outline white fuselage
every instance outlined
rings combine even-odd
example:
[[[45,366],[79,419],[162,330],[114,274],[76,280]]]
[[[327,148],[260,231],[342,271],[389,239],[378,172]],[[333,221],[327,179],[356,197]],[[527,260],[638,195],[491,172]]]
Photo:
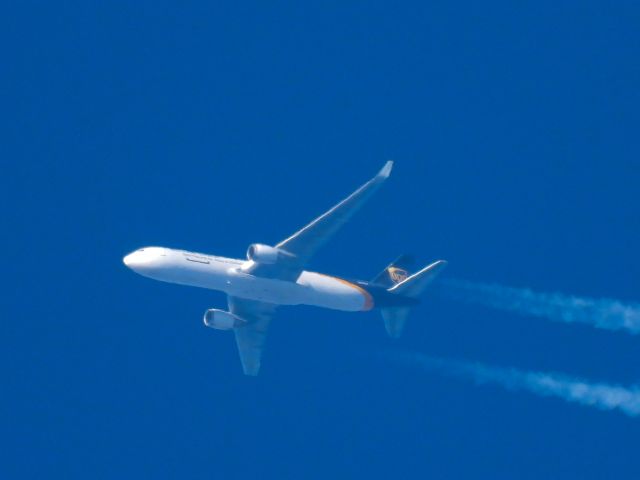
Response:
[[[304,270],[295,282],[259,277],[246,273],[247,261],[160,247],[146,247],[133,252],[124,258],[125,265],[143,276],[166,282],[221,291],[231,296],[280,305],[309,305],[344,311],[357,311],[368,310],[373,307],[373,300],[367,291],[355,284],[339,278]]]

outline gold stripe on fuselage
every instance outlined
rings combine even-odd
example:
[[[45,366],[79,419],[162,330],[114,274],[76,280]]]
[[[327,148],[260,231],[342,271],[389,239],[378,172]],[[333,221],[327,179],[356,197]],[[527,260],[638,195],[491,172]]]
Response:
[[[360,292],[363,295],[365,302],[364,301],[363,311],[371,310],[374,306],[374,300],[370,293],[363,288],[358,285],[344,279],[330,275],[324,274],[319,274],[324,276],[338,281],[343,284],[353,288]]]

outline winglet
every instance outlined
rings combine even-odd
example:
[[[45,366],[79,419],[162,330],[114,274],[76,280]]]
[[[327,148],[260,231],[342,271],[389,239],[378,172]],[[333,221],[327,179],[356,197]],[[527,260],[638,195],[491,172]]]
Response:
[[[391,172],[393,165],[394,162],[392,160],[388,160],[382,168],[377,175],[377,177],[382,178],[388,178]]]

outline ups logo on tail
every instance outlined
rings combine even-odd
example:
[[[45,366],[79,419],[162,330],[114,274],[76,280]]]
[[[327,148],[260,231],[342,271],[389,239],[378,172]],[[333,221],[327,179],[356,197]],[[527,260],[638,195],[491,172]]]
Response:
[[[408,277],[408,273],[407,271],[397,267],[390,267],[389,266],[388,271],[390,277],[395,283],[399,283],[403,281]]]

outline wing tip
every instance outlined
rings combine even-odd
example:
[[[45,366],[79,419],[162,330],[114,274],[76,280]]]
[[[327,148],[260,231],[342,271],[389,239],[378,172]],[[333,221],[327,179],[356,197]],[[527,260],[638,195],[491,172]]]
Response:
[[[382,178],[388,178],[390,174],[393,167],[394,161],[392,160],[388,160],[378,174],[377,177]]]

